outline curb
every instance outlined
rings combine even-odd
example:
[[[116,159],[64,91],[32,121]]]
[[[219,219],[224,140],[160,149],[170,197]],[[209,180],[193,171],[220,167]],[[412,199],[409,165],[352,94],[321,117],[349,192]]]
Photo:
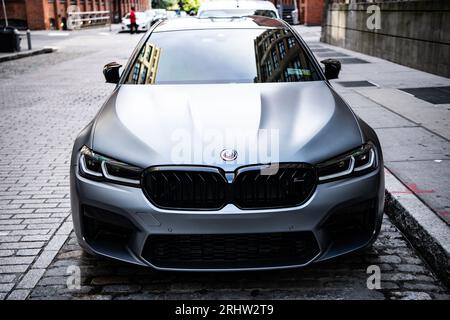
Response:
[[[0,63],[3,62],[19,59],[36,55],[43,54],[51,53],[57,50],[56,48],[48,47],[43,47],[45,48],[28,51],[13,53],[4,56],[0,56]]]
[[[446,286],[450,288],[450,227],[442,220],[425,204],[386,168],[385,175],[386,180],[385,193],[386,197],[385,204],[385,212],[391,220],[406,237],[408,240],[421,255],[435,273]]]
[[[73,227],[71,219],[71,214],[69,213],[58,228],[53,234],[51,238],[37,256],[32,264],[21,276],[20,281],[16,282],[14,286],[7,294],[5,300],[26,300],[38,283],[51,263],[57,255],[62,247],[69,237]]]

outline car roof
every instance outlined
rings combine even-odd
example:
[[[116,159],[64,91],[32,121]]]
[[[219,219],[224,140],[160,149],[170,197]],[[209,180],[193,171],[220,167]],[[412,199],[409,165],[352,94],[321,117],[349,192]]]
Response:
[[[219,0],[221,1],[213,1],[205,2],[200,6],[199,11],[209,10],[228,9],[257,9],[276,10],[276,9],[272,2],[268,1],[260,1],[262,0],[257,1],[251,0],[241,1],[237,1],[231,0],[225,1]]]
[[[153,32],[177,31],[182,30],[191,30],[214,29],[250,29],[261,28],[265,29],[272,28],[286,28],[286,24],[280,20],[261,16],[248,16],[246,17],[242,17],[204,18],[192,17],[180,19],[166,20],[163,21],[157,25]]]

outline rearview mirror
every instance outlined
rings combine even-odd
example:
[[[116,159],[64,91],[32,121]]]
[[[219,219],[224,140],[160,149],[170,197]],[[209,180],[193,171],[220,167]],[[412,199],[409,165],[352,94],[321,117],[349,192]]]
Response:
[[[337,79],[340,71],[341,69],[341,62],[335,59],[326,59],[321,61],[325,66],[325,75],[328,80],[335,79]]]
[[[103,67],[103,72],[105,79],[107,83],[118,83],[120,78],[119,71],[119,70],[122,66],[122,65],[116,62],[112,62],[107,64]]]

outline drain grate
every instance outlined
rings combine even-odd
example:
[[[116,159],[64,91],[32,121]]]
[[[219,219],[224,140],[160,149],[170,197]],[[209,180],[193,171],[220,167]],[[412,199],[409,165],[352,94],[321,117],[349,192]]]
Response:
[[[371,87],[376,86],[376,85],[368,81],[364,81],[339,81],[335,82],[337,83],[344,87]]]
[[[324,48],[323,48],[311,48],[311,50],[318,53],[325,52],[338,52],[333,50],[332,49]]]
[[[435,87],[415,88],[411,88],[399,89],[405,92],[409,93],[413,95],[417,98],[428,102],[434,104],[445,104],[450,103],[450,86],[446,86],[442,87]]]
[[[367,61],[362,59],[356,58],[339,58],[341,59],[337,59],[342,63],[340,64],[358,64],[371,63]]]
[[[315,53],[319,56],[323,58],[327,58],[344,57],[349,57],[349,55],[339,52],[333,51],[331,52],[323,52]]]

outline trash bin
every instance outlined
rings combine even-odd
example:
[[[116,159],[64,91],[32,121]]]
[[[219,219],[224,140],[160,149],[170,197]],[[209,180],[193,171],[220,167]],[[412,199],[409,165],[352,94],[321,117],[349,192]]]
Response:
[[[20,51],[20,43],[21,39],[20,34],[17,29],[10,27],[0,28],[0,52],[13,52]]]

